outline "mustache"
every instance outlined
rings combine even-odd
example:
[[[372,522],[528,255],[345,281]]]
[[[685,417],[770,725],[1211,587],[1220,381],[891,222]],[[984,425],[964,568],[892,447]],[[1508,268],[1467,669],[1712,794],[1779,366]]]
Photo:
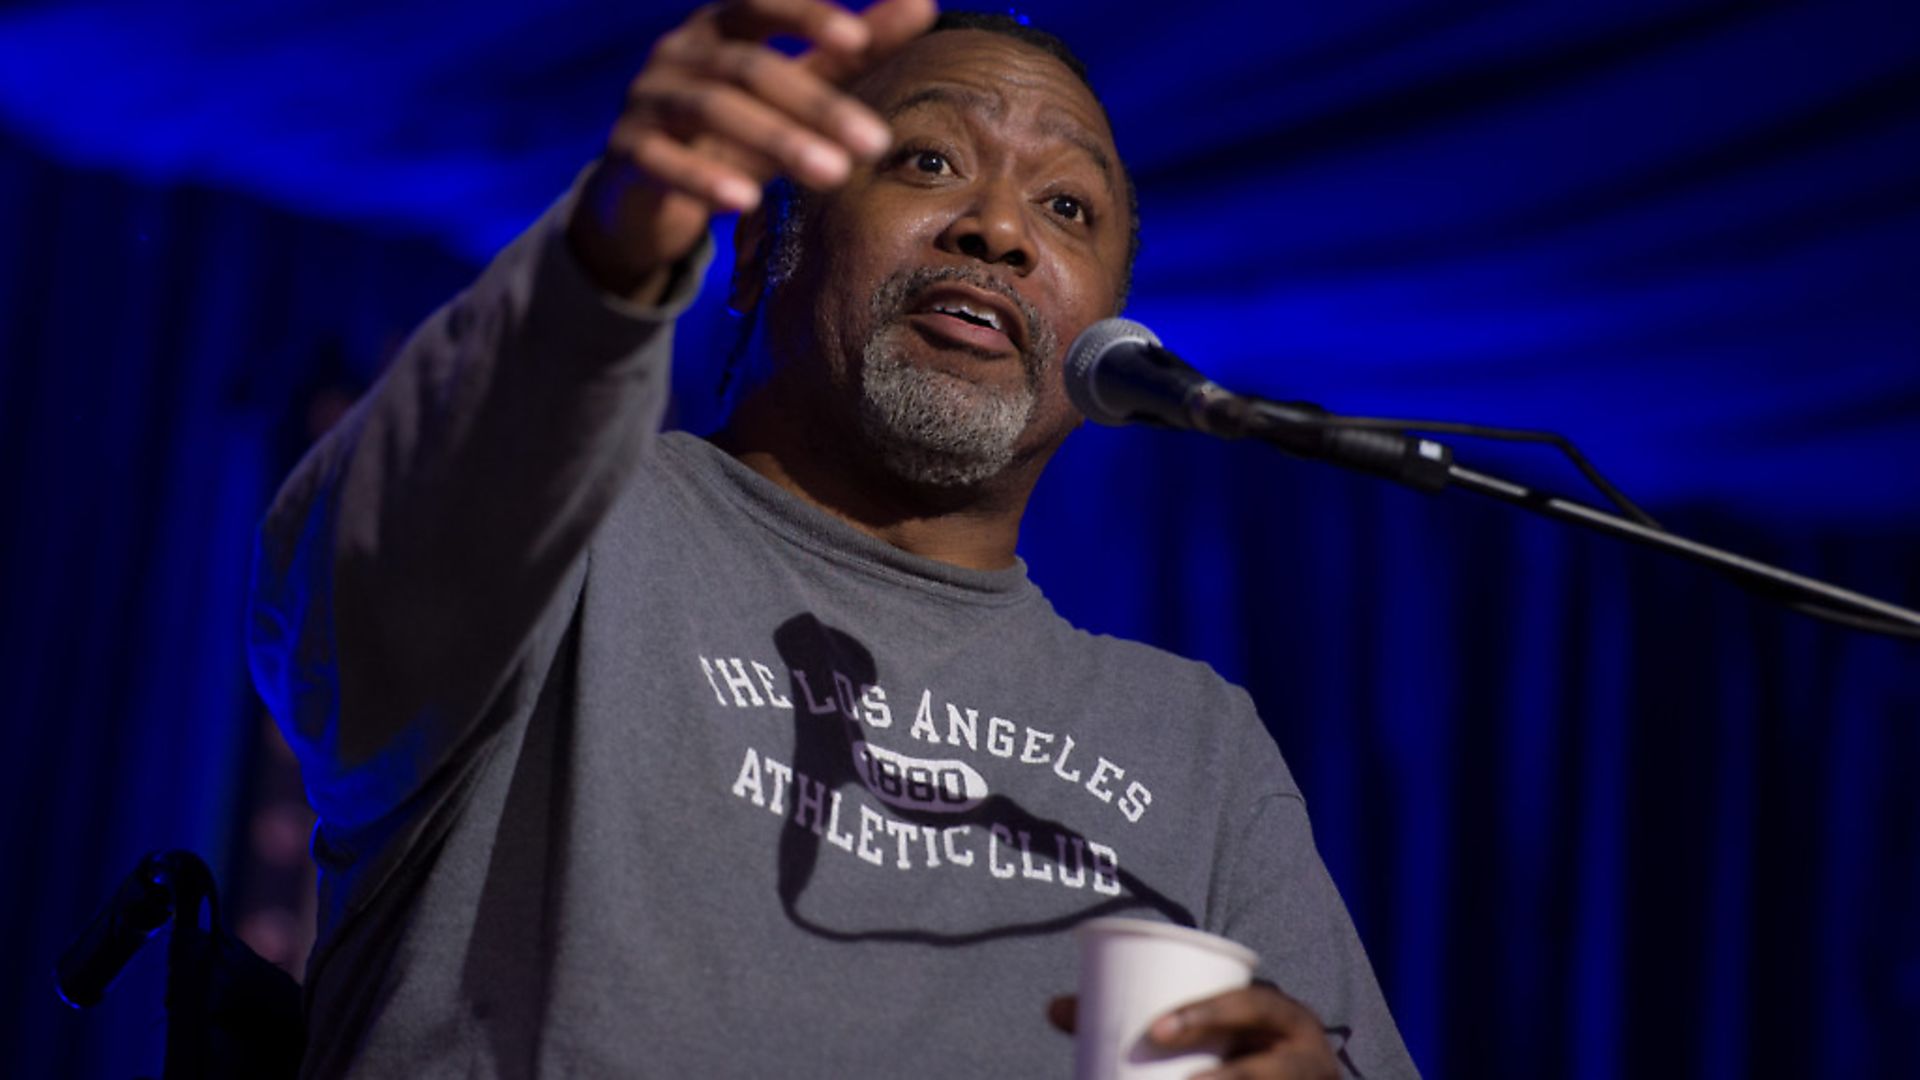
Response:
[[[919,295],[933,286],[956,282],[996,294],[1009,302],[1025,326],[1026,348],[1022,355],[1030,377],[1037,377],[1052,363],[1057,352],[1058,337],[1050,321],[1008,284],[976,266],[925,266],[897,272],[886,279],[874,295],[873,310],[876,326],[887,324],[905,315],[909,307]]]

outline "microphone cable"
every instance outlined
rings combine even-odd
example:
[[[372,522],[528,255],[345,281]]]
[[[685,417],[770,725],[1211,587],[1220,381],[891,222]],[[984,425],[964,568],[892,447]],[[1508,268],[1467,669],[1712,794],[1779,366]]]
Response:
[[[1559,450],[1602,495],[1629,520],[1654,532],[1668,533],[1665,527],[1631,500],[1599,470],[1571,440],[1557,433],[1446,421],[1414,420],[1374,417],[1352,417],[1325,413],[1290,419],[1290,423],[1312,427],[1396,433],[1417,432],[1460,436],[1498,441],[1551,445]],[[1856,614],[1806,600],[1788,600],[1780,595],[1781,591],[1749,576],[1735,573],[1722,567],[1722,572],[1747,591],[1783,601],[1791,610],[1841,626],[1912,640],[1920,640],[1920,627],[1865,615]],[[1315,408],[1298,402],[1273,402],[1284,407]]]
[[[1349,417],[1333,413],[1289,421],[1297,424],[1335,429],[1378,431],[1397,433],[1408,431],[1465,436],[1500,441],[1551,445],[1560,450],[1588,481],[1626,517],[1650,529],[1666,531],[1656,520],[1628,498],[1617,486],[1610,482],[1571,440],[1557,433],[1454,422],[1366,417]],[[1297,402],[1275,402],[1282,406],[1308,408],[1313,406]]]

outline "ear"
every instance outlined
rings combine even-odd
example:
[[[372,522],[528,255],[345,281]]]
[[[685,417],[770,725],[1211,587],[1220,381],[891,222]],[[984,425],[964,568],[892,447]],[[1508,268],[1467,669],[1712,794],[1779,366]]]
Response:
[[[753,310],[760,300],[764,287],[769,255],[768,202],[764,197],[756,207],[737,218],[734,233],[734,266],[731,279],[729,306],[735,313],[744,314]]]

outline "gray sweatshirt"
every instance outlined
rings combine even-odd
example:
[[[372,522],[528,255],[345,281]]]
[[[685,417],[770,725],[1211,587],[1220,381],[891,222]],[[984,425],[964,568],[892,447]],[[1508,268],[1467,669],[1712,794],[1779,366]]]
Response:
[[[308,968],[309,1076],[391,1077],[1069,1075],[1073,1041],[1048,1026],[1045,1000],[1075,988],[1074,924],[1107,913],[1192,924],[1243,942],[1262,956],[1260,972],[1322,1016],[1350,1069],[1369,1078],[1415,1075],[1348,917],[1314,848],[1300,795],[1247,696],[1202,665],[1069,626],[1018,566],[996,573],[967,570],[905,554],[809,506],[698,438],[655,434],[667,394],[672,321],[691,299],[696,264],[661,309],[641,310],[598,295],[564,250],[563,202],[420,328],[380,383],[287,480],[263,524],[249,637],[256,682],[297,752],[320,823],[312,847],[321,872],[320,938]]]

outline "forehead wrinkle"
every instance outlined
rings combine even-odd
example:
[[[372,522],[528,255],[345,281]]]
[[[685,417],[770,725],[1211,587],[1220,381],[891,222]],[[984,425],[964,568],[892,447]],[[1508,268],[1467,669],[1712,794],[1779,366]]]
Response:
[[[911,110],[929,105],[946,105],[964,111],[976,111],[996,120],[1004,118],[1006,111],[1005,99],[999,95],[951,85],[932,85],[913,92],[887,107],[882,114],[889,122]]]

